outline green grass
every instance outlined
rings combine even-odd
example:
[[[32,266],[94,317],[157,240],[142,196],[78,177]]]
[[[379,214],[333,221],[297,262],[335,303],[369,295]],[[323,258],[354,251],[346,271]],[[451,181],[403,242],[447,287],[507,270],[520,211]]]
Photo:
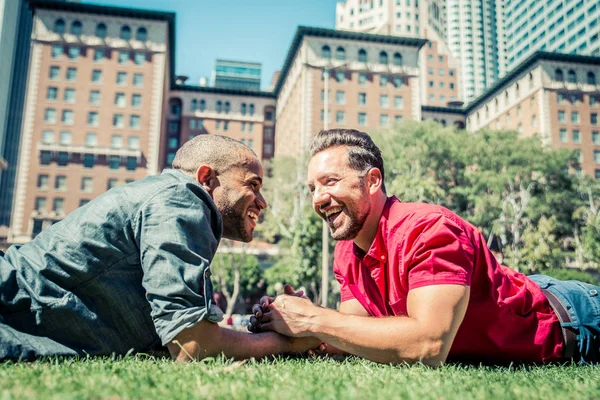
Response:
[[[558,398],[589,399],[600,399],[600,366],[579,366],[573,365],[493,367],[450,365],[435,369],[419,365],[394,367],[352,358],[343,361],[299,359],[278,359],[258,362],[254,361],[242,363],[219,359],[187,364],[176,364],[167,358],[139,355],[122,359],[51,360],[17,364],[11,363],[0,364],[0,399],[22,398],[67,399],[111,398],[174,399],[204,398],[219,399],[305,399],[309,398],[340,399],[364,398],[369,399],[525,399],[529,398],[552,399]]]

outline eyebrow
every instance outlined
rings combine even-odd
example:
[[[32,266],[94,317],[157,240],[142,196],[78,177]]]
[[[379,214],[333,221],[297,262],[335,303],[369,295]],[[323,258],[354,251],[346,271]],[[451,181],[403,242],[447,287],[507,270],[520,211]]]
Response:
[[[263,181],[261,177],[257,175],[253,175],[253,176],[247,179],[247,181],[255,180],[259,181],[262,186],[263,182]]]

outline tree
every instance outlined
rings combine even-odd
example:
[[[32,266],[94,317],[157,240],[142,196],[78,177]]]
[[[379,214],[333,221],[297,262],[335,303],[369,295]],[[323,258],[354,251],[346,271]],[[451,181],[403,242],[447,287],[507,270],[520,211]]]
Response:
[[[211,266],[212,276],[212,280],[215,285],[215,291],[220,291],[225,298],[227,305],[224,313],[226,318],[232,314],[240,296],[244,299],[248,293],[254,290],[262,275],[258,260],[256,256],[247,254],[245,244],[240,253],[217,253],[214,258]],[[222,240],[221,245],[231,249],[231,241],[226,240]]]

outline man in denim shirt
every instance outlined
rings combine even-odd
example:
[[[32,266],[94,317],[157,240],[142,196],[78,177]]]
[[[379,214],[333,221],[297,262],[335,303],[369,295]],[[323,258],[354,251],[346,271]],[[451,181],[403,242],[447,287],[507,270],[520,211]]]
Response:
[[[216,323],[222,319],[222,312],[211,303],[212,291],[209,267],[221,237],[247,242],[251,240],[260,212],[268,206],[260,192],[263,172],[261,164],[252,150],[233,139],[216,135],[202,135],[184,144],[173,161],[173,169],[109,191],[68,215],[65,219],[42,232],[31,242],[20,247],[12,246],[0,259],[0,359],[32,359],[43,356],[61,355],[72,356],[123,354],[148,350],[159,345],[167,345],[172,356],[182,360],[223,354],[236,358],[259,357],[275,353],[302,351],[314,346],[314,340],[293,340],[274,333],[247,334],[219,328]]]

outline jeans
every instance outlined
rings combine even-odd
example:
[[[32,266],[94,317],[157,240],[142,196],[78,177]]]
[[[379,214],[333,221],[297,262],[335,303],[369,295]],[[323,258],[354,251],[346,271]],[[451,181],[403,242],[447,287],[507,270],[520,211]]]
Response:
[[[560,324],[564,327],[569,327],[575,331],[577,340],[576,353],[573,361],[584,363],[596,363],[600,362],[600,287],[592,284],[573,280],[567,281],[563,281],[544,275],[533,275],[528,277],[543,289],[547,289],[559,298],[568,310],[572,322],[563,324]]]

